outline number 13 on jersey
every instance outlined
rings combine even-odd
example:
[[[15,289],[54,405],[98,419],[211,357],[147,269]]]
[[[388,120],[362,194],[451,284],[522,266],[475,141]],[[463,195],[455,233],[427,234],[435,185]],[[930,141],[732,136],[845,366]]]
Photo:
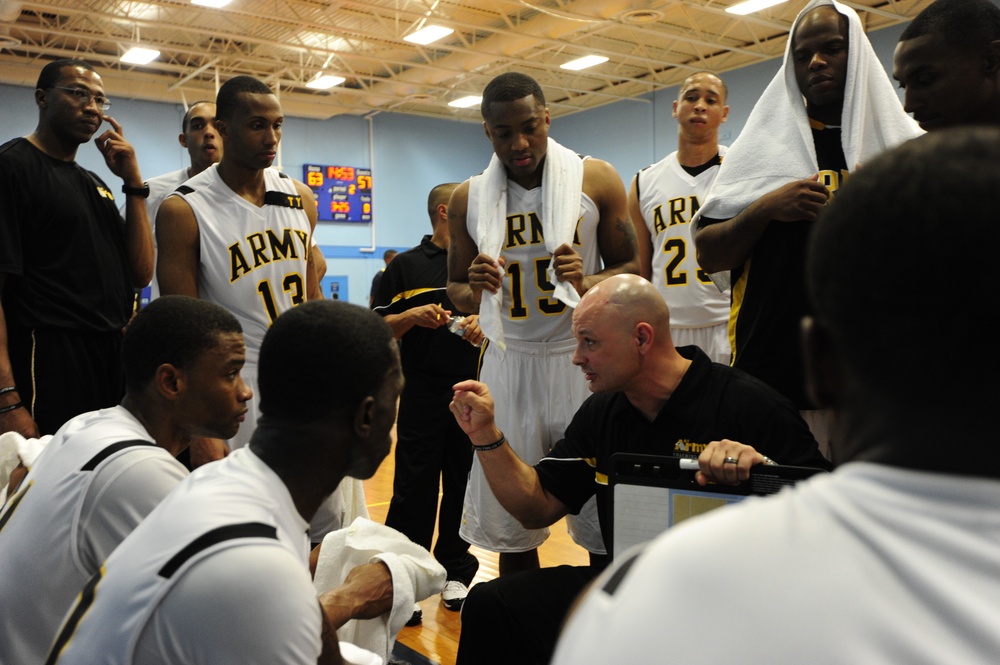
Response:
[[[282,278],[281,283],[282,292],[289,294],[292,307],[305,302],[305,292],[303,278],[297,273],[289,273]],[[269,325],[273,323],[280,313],[270,280],[266,279],[258,283],[257,290],[262,300],[269,318]]]

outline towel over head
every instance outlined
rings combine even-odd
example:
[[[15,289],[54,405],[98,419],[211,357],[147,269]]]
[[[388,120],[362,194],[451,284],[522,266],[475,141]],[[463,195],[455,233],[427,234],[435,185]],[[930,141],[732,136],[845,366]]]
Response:
[[[848,168],[852,170],[884,151],[923,133],[915,121],[905,112],[893,85],[863,30],[860,19],[854,10],[834,0],[811,0],[798,14],[789,33],[782,65],[753,108],[740,135],[728,150],[710,194],[690,224],[693,237],[704,218],[727,219],[734,217],[763,195],[791,182],[806,178],[818,172],[818,163],[805,101],[796,80],[792,49],[793,36],[801,20],[817,7],[830,6],[848,19],[848,55],[841,127],[842,146]],[[729,273],[725,271],[711,276],[721,291],[729,287]]]

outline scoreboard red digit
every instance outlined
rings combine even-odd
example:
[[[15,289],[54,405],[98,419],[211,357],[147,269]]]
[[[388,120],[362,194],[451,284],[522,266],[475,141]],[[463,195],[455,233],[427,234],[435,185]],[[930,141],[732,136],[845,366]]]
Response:
[[[313,190],[318,208],[318,220],[323,221],[367,223],[372,222],[372,169],[347,166],[313,165],[304,165],[304,182]]]

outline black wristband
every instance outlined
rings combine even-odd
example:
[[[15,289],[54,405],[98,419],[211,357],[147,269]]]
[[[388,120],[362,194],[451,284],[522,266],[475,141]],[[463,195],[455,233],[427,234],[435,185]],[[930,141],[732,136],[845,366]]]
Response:
[[[0,414],[6,413],[17,409],[23,406],[22,402],[19,401],[14,403],[0,408]]]
[[[147,182],[143,182],[140,187],[131,187],[127,185],[122,185],[122,192],[127,195],[138,196],[142,198],[148,198],[150,194],[150,188]]]
[[[479,445],[473,444],[474,451],[480,452],[492,450],[498,448],[506,442],[506,438],[505,435],[501,434],[501,438],[497,441],[491,444]]]
[[[12,385],[13,386],[0,387],[0,395],[5,394],[11,392],[17,391],[17,387]]]

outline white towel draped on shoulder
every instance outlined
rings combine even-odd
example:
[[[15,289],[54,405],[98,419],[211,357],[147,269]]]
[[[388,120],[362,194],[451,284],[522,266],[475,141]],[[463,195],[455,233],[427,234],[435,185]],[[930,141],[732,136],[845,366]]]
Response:
[[[789,33],[782,66],[758,100],[738,138],[728,150],[710,194],[692,221],[691,228],[692,235],[697,231],[702,218],[731,219],[760,197],[788,183],[806,178],[818,171],[818,164],[804,99],[797,84],[791,50],[791,38],[800,20],[818,6],[832,6],[849,20],[848,60],[843,111],[841,120],[843,149],[847,167],[852,170],[884,151],[921,134],[919,127],[905,112],[894,88],[863,30],[859,17],[854,10],[834,0],[811,0],[798,15]],[[729,280],[728,271],[714,275],[713,280],[723,291]]]
[[[551,254],[559,245],[572,243],[579,217],[583,180],[583,160],[575,153],[549,137],[542,178],[542,229],[547,251]],[[487,169],[481,174],[470,179],[470,200],[478,200],[477,213],[477,244],[479,252],[495,258],[499,256],[503,246],[507,211],[507,173],[499,158],[494,154]],[[502,290],[493,295],[484,291],[479,313],[479,325],[492,344],[505,348],[501,318]],[[550,265],[548,279],[555,286],[554,297],[571,307],[575,307],[580,297],[571,284],[555,280],[554,268]]]

